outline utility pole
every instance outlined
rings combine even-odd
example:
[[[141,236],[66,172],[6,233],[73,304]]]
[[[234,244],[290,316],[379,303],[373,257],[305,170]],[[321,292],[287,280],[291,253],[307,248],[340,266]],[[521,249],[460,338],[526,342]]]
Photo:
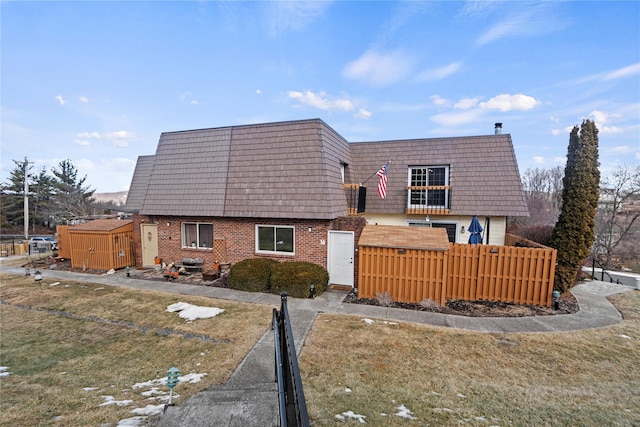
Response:
[[[28,167],[29,161],[28,163],[26,156],[23,164],[24,176],[24,234],[25,240],[28,240],[29,213],[29,205],[28,194],[29,190],[28,179]]]

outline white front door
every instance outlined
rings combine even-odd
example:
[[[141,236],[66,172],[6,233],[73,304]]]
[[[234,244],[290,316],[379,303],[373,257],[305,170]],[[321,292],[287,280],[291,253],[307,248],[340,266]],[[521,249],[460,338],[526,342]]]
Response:
[[[158,229],[156,224],[141,224],[141,236],[142,258],[143,266],[153,266],[155,262],[155,258],[158,254]]]
[[[354,232],[344,231],[329,231],[329,263],[328,268],[330,279],[330,284],[353,287],[354,283]]]

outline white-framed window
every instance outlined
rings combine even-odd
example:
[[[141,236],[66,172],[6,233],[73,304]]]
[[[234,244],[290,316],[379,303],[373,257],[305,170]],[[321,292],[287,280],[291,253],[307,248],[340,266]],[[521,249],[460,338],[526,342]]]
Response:
[[[263,253],[295,255],[295,228],[291,226],[256,225],[256,252]]]
[[[213,224],[209,223],[185,222],[182,225],[182,246],[185,247],[207,249],[213,249]]]
[[[441,188],[449,186],[449,166],[415,166],[409,167],[408,174],[408,185],[409,189],[408,208],[436,207],[448,207],[448,198],[449,192],[447,188]]]

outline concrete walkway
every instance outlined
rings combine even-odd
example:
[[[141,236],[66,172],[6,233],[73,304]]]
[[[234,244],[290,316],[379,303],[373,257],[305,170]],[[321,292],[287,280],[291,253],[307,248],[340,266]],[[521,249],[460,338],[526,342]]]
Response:
[[[564,332],[604,327],[616,324],[622,320],[621,314],[605,297],[633,290],[632,287],[596,281],[576,285],[572,290],[581,310],[573,314],[511,318],[499,317],[470,317],[383,307],[342,303],[347,292],[331,290],[314,299],[288,299],[288,310],[292,321],[296,350],[300,352],[308,332],[313,324],[318,313],[336,313],[366,317],[417,323],[489,333],[524,332]],[[229,426],[256,427],[275,426],[279,425],[277,393],[274,370],[274,351],[273,332],[269,329],[248,354],[226,384],[210,388],[173,407],[169,407],[158,422],[157,427],[180,427]],[[185,284],[163,281],[152,281],[135,278],[136,270],[129,279],[122,271],[112,275],[95,275],[53,270],[43,270],[43,277],[59,280],[71,280],[149,290],[156,290],[186,295],[193,295],[267,305],[279,308],[281,298],[277,295],[244,292],[221,288]],[[8,273],[24,274],[24,269],[1,266],[1,270]]]

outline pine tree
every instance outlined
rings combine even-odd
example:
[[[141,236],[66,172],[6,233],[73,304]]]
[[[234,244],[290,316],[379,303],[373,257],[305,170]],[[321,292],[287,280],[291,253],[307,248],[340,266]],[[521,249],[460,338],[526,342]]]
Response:
[[[91,204],[95,201],[92,197],[95,191],[83,186],[86,180],[86,176],[80,179],[77,178],[77,170],[69,158],[60,162],[57,168],[52,168],[53,178],[53,195],[55,202],[56,222],[60,223],[63,219],[81,216],[85,216],[89,214],[91,210]]]
[[[552,234],[551,245],[558,250],[554,288],[560,291],[564,292],[574,285],[585,258],[589,255],[595,236],[595,217],[599,194],[599,183],[600,177],[598,155],[598,131],[593,121],[584,120],[580,129],[576,125],[571,131],[563,184],[561,212]]]

